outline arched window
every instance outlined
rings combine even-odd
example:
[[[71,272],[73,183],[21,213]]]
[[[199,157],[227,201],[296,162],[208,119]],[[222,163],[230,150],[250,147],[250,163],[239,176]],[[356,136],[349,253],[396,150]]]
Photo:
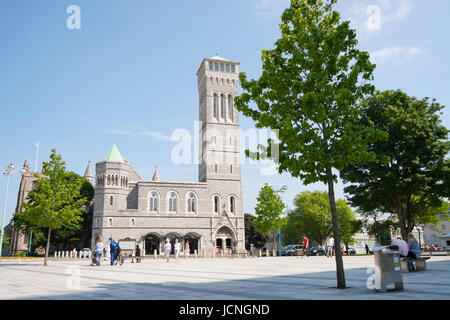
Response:
[[[135,220],[133,217],[130,222],[131,222],[130,225],[131,227],[135,227]]]
[[[220,205],[220,200],[218,196],[215,196],[214,199],[214,212],[219,213]]]
[[[196,199],[194,193],[190,193],[189,195],[188,202],[188,212],[196,212]]]
[[[113,225],[113,221],[112,218],[109,218],[108,221],[109,222],[109,226],[112,226]]]
[[[111,194],[109,201],[110,199],[110,206],[114,206],[113,205],[114,200],[112,195]]]
[[[222,93],[221,97],[220,112],[221,118],[225,119],[225,97]]]
[[[107,178],[107,184],[110,185],[111,179],[110,175],[108,175]]]
[[[212,99],[214,99],[213,114],[214,118],[218,119],[218,98],[217,94],[214,94],[214,98]]]
[[[230,211],[231,213],[235,213],[235,199],[234,197],[230,197]]]
[[[156,192],[152,192],[150,199],[150,211],[158,211],[158,194]]]
[[[98,218],[96,218],[96,226],[100,226],[100,219]]]
[[[177,196],[173,191],[170,195],[169,202],[169,212],[176,212],[177,210]]]
[[[115,179],[115,183],[118,187],[118,175],[116,175]]]
[[[229,95],[228,98],[228,109],[229,113],[228,117],[232,122],[233,120],[233,100],[231,95]]]

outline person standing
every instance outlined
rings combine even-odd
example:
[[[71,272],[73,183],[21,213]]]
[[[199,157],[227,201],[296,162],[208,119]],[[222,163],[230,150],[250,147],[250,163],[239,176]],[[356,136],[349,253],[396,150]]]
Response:
[[[165,240],[164,249],[164,255],[167,261],[168,263],[169,261],[171,250],[171,245],[169,239],[167,239]]]
[[[179,259],[179,254],[181,245],[178,241],[178,239],[175,239],[174,248],[174,253],[177,263]]]
[[[370,254],[369,253],[369,248],[367,244],[365,244],[365,247],[366,255]]]
[[[113,239],[110,244],[110,249],[111,265],[113,265],[116,258],[120,251],[119,251],[120,249],[118,243]]]
[[[98,266],[100,266],[102,253],[104,248],[104,246],[101,238],[98,238],[95,247],[94,252],[95,250],[95,255],[96,261]]]
[[[334,238],[332,236],[328,236],[327,239],[327,257],[328,257],[332,258],[333,254],[334,242]]]
[[[304,250],[303,248],[304,253],[303,251],[304,256],[306,256],[308,251],[309,241],[309,239],[305,236],[303,236],[303,242]]]
[[[184,258],[187,259],[190,253],[190,249],[189,240],[186,240],[185,247],[185,251]]]

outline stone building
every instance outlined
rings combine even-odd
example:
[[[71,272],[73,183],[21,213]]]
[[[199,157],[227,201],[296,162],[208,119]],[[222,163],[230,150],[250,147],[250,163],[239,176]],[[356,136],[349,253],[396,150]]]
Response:
[[[153,254],[155,250],[160,254],[165,239],[169,239],[173,243],[176,238],[184,245],[185,240],[189,240],[191,254],[196,250],[209,253],[219,250],[242,252],[245,248],[245,237],[239,146],[239,124],[238,113],[233,104],[234,98],[237,94],[239,63],[217,56],[203,59],[197,73],[197,81],[199,96],[199,117],[200,125],[198,182],[165,181],[160,179],[157,166],[152,180],[144,180],[121,155],[115,144],[104,160],[96,163],[92,247],[99,236],[106,241],[113,239],[119,242],[124,249],[130,249],[138,243],[146,255]]]

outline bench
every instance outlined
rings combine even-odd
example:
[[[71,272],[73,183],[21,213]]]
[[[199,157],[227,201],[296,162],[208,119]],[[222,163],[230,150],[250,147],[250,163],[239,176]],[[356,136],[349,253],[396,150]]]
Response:
[[[400,260],[401,267],[401,271],[405,273],[413,271],[426,271],[426,260],[430,260],[430,257],[420,257],[415,259],[408,257],[402,257]]]

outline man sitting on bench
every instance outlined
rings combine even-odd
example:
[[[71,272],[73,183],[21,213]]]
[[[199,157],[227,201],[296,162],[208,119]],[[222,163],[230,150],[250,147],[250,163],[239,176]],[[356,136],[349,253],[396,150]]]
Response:
[[[408,257],[413,259],[417,259],[420,258],[421,254],[421,252],[419,244],[412,233],[409,233],[408,236],[408,244],[409,248]]]
[[[400,255],[402,257],[407,257],[409,252],[409,247],[407,243],[399,236],[397,236],[396,239],[391,242],[391,246],[398,246]]]

